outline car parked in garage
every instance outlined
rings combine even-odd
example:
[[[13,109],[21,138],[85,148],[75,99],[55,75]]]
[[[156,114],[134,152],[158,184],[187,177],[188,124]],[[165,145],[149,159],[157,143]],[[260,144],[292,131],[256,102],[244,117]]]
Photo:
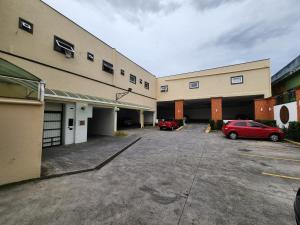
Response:
[[[231,139],[244,138],[266,139],[269,139],[274,142],[284,139],[284,133],[280,128],[272,127],[250,120],[231,120],[233,121],[228,121],[223,125],[222,130],[225,135]]]
[[[161,119],[158,124],[158,125],[161,131],[162,130],[167,130],[165,129],[172,130],[177,129],[179,126],[178,122],[176,120],[172,119]]]

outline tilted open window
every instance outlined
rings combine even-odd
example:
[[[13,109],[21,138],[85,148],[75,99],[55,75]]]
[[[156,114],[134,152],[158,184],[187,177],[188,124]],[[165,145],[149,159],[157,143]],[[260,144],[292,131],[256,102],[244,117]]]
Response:
[[[90,61],[94,61],[94,55],[92,53],[88,52],[87,53],[87,59]]]
[[[189,85],[189,89],[195,89],[199,88],[199,81],[193,81],[195,82],[190,82]]]
[[[113,74],[114,74],[113,64],[110,63],[104,60],[103,61],[102,66],[102,70],[108,73]]]
[[[131,74],[130,75],[130,82],[134,84],[136,84],[136,76]]]
[[[19,18],[19,28],[32,34],[33,34],[33,25],[32,23],[21,18]]]
[[[168,92],[168,85],[164,85],[160,87],[160,91],[163,92]]]
[[[145,89],[149,90],[149,84],[150,83],[146,82],[144,84]]]
[[[73,58],[74,56],[75,51],[74,49],[74,45],[56,36],[54,36],[54,50],[59,52],[65,55],[67,59],[68,58]]]

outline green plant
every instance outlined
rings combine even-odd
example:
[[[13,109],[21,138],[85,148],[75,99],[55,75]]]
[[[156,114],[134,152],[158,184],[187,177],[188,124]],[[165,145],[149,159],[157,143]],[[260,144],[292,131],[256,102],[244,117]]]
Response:
[[[221,130],[223,125],[223,120],[217,120],[216,127],[217,130]]]
[[[209,124],[211,128],[211,130],[216,130],[216,124],[214,120],[210,120],[209,123]]]
[[[179,127],[183,126],[184,124],[183,125],[183,120],[176,120],[177,123]]]
[[[283,130],[286,134],[286,138],[294,141],[299,141],[300,143],[300,122],[296,122],[296,121],[294,122],[289,122],[289,125],[287,129],[283,129]]]

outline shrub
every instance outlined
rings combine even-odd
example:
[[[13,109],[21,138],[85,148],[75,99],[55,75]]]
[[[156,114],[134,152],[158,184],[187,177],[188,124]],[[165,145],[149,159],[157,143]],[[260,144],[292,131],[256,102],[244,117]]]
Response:
[[[209,122],[211,129],[212,130],[216,130],[216,124],[214,120],[210,120]]]
[[[127,136],[127,133],[123,131],[116,131],[114,134],[114,136],[121,137]]]
[[[275,127],[277,127],[276,120],[257,120],[257,122],[264,124],[268,126]]]
[[[176,120],[177,123],[179,127],[180,127],[184,125],[183,120]]]
[[[283,130],[286,134],[286,138],[291,140],[300,142],[300,122],[289,122],[289,125],[287,129],[283,129]]]
[[[217,130],[221,130],[223,125],[223,120],[217,120],[216,127]]]

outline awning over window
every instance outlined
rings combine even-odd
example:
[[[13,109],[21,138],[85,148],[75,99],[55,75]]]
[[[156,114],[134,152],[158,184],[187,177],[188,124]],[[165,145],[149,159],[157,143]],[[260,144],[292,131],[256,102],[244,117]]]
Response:
[[[71,92],[58,90],[52,89],[47,89],[46,87],[45,92],[45,98],[48,99],[53,99],[60,100],[58,99],[64,100],[77,101],[81,101],[96,105],[108,106],[113,107],[119,107],[124,108],[137,109],[149,111],[151,110],[150,108],[145,106],[134,104],[124,102],[116,101],[98,97],[87,95],[80,94]]]
[[[44,85],[42,81],[37,77],[21,68],[1,58],[0,59],[0,97],[10,98],[14,98],[32,100],[36,100],[43,101],[43,89]]]
[[[17,66],[1,58],[0,59],[0,75],[4,76],[17,78],[34,81],[40,82],[41,80],[32,74]]]

